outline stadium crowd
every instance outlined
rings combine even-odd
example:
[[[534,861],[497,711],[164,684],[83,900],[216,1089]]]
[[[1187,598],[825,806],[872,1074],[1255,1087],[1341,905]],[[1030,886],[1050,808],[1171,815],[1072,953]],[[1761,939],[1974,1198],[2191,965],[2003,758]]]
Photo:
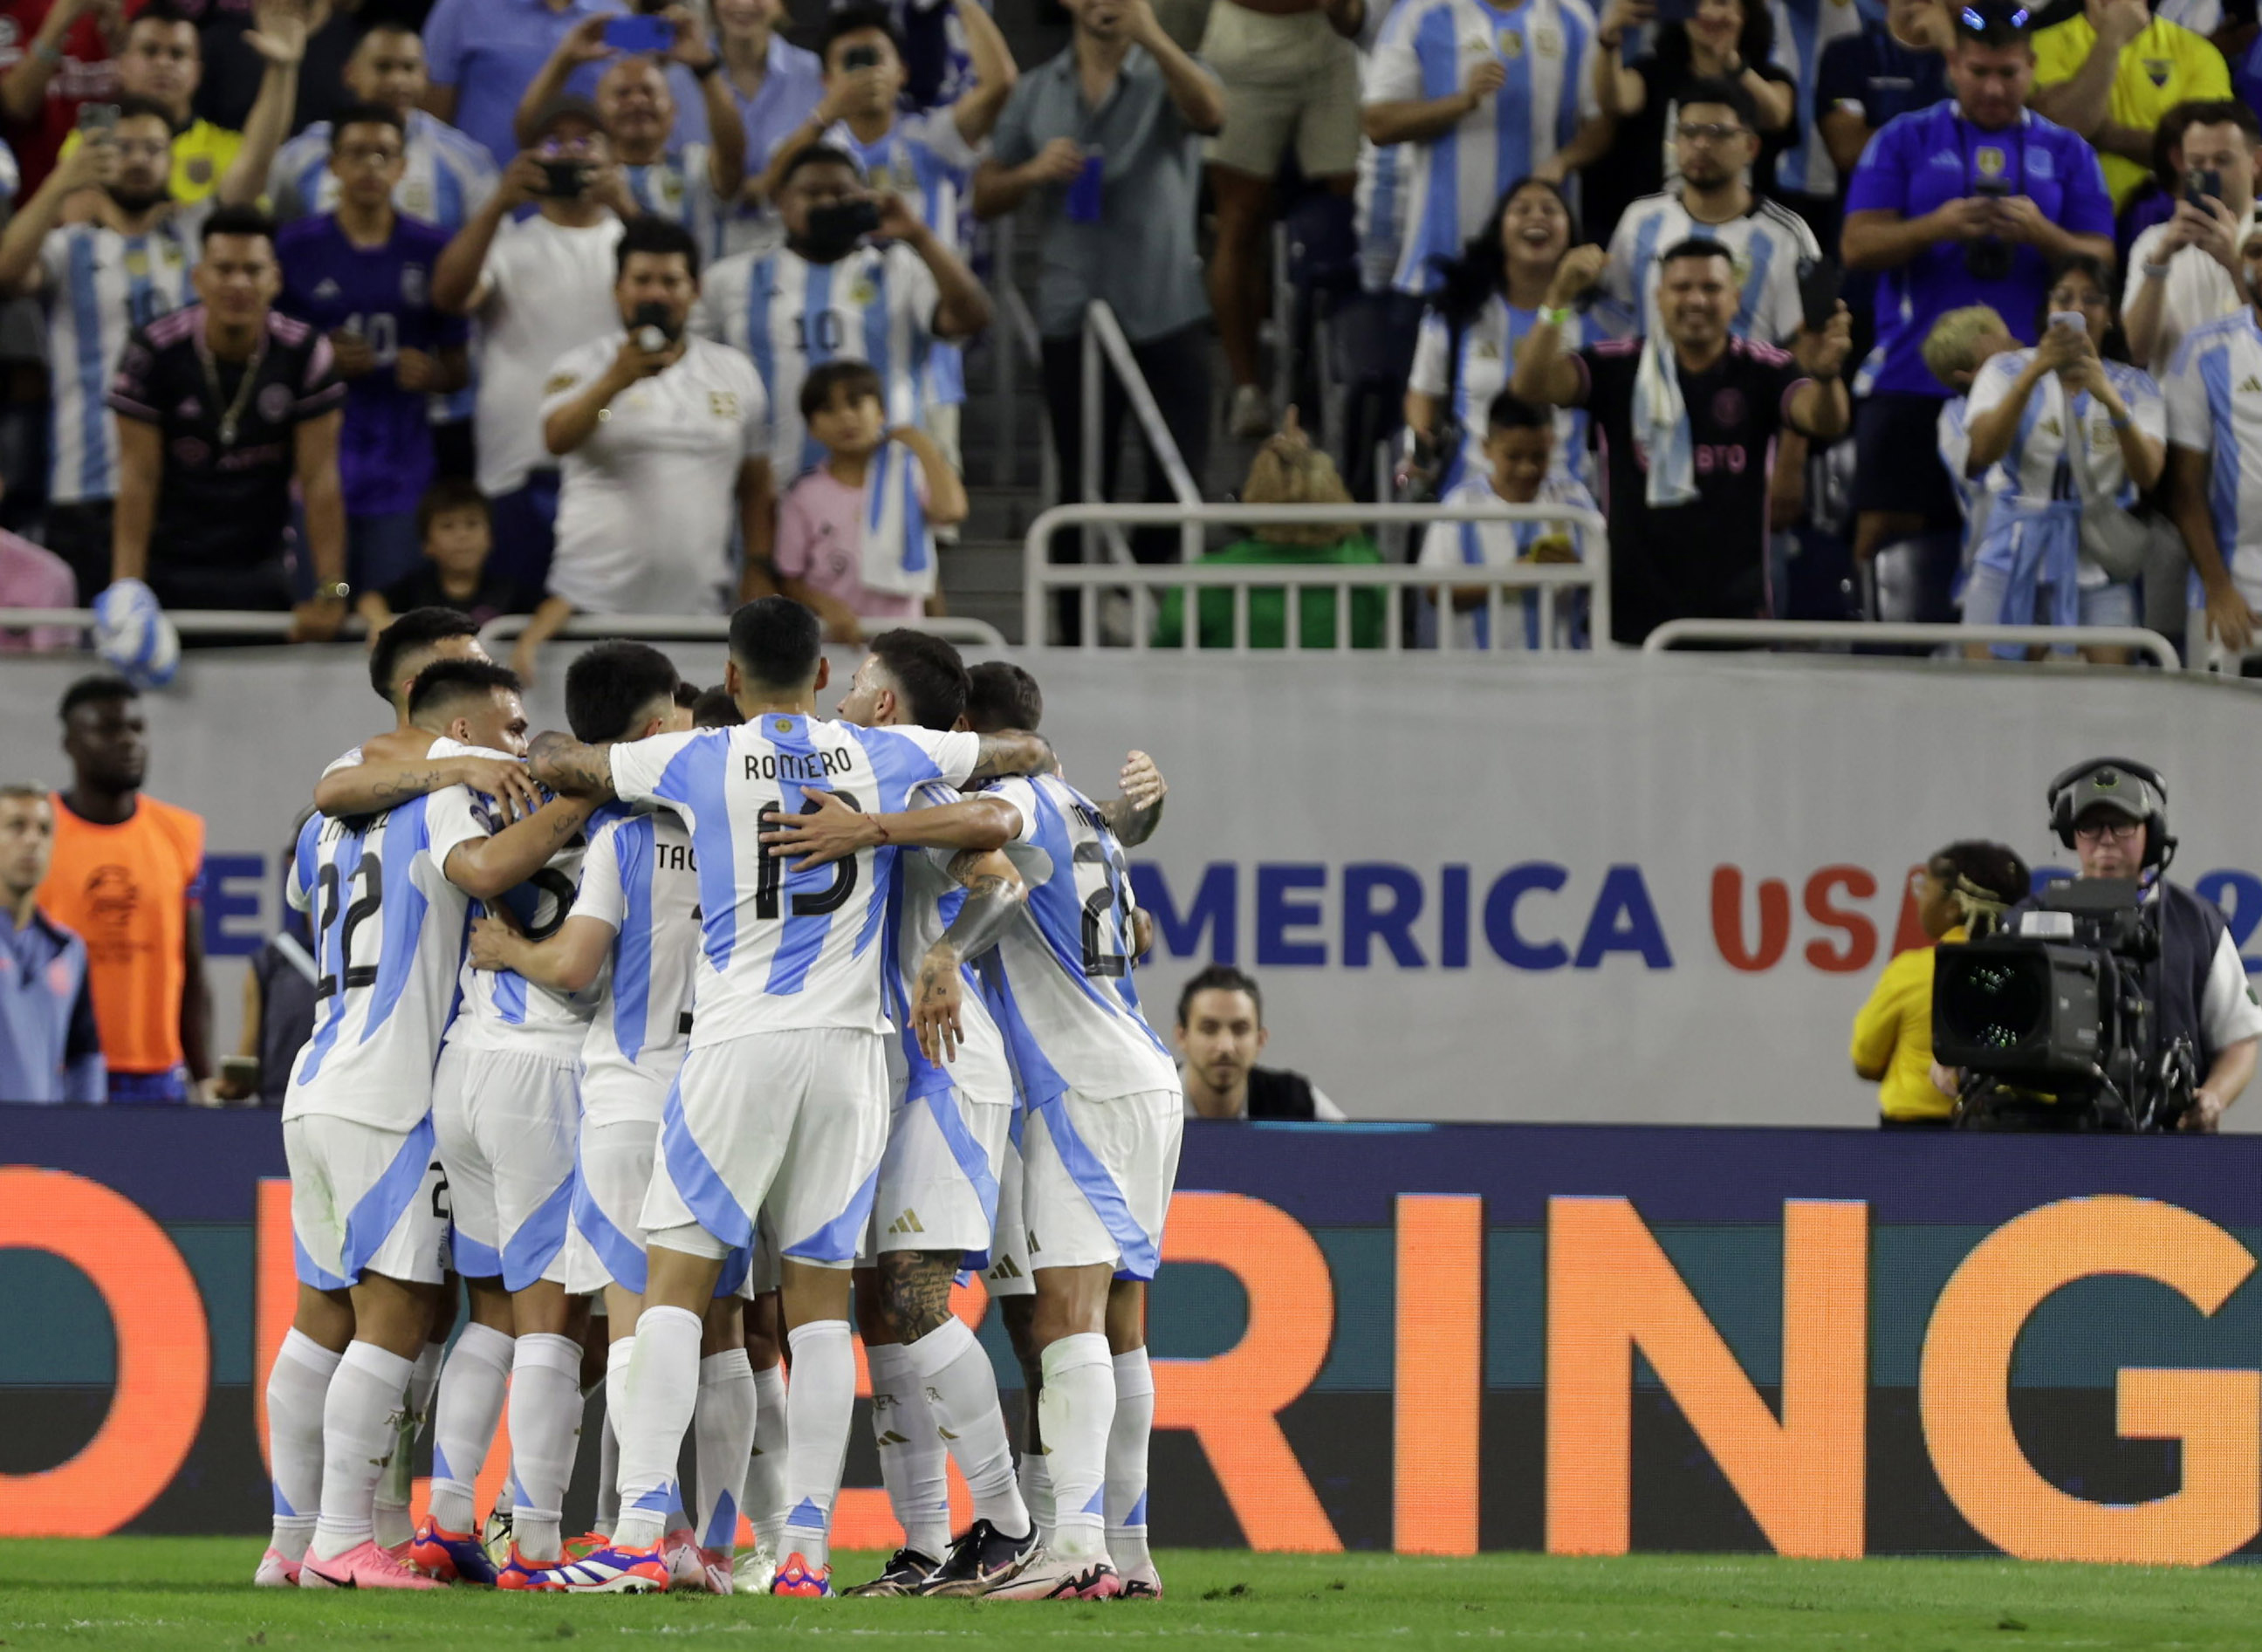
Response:
[[[816,607],[832,638],[940,609],[939,569],[969,509],[959,434],[969,343],[998,351],[982,221],[1021,212],[1040,243],[1033,311],[1055,449],[1080,452],[1084,310],[1106,300],[1189,472],[1206,479],[1216,438],[1278,444],[1258,467],[1307,502],[1370,490],[1379,442],[1403,438],[1400,496],[1605,509],[1618,641],[1677,617],[1872,617],[2183,628],[2198,607],[2224,648],[2252,641],[2262,588],[2246,392],[2262,362],[2246,258],[2255,229],[2254,19],[2210,1],[1695,0],[1067,0],[1067,49],[1025,65],[982,5],[862,0],[794,17],[781,0],[9,0],[0,6],[0,181],[13,202],[0,263],[2,601],[90,602],[118,581],[169,609],[294,609],[302,638],[436,601],[479,615],[532,614],[519,667],[573,614],[711,613],[773,589]],[[1582,559],[1588,530],[1570,517],[1434,528],[1414,548],[1432,566]],[[1234,561],[1370,559],[1357,536],[1267,533],[1232,547]],[[1271,321],[1283,372],[1263,366],[1275,218],[1298,301]],[[1299,640],[1379,646],[1378,616],[1358,604]],[[1109,377],[1102,487],[1115,497],[1127,402]],[[1136,536],[1142,561],[1181,554],[1165,530]],[[1008,18],[1027,54],[1056,18]],[[1583,642],[1584,616],[1566,602],[1554,643]],[[1163,464],[1146,456],[1146,497],[1173,497]],[[1480,611],[1456,620],[1466,641],[1493,642]],[[1497,645],[1538,644],[1536,610]]]

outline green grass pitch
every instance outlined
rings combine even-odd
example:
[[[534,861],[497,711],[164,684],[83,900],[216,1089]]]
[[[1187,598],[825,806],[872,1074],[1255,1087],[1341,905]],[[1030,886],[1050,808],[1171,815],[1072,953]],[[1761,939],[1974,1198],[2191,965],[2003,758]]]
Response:
[[[1055,1648],[1111,1641],[1138,1647],[1249,1643],[1321,1647],[1480,1646],[1588,1648],[1848,1648],[1849,1652],[1939,1652],[1945,1648],[2251,1648],[2262,1644],[2262,1570],[2244,1567],[2194,1572],[2031,1565],[1991,1561],[1809,1562],[1743,1556],[1643,1556],[1589,1562],[1509,1554],[1459,1562],[1359,1555],[1313,1557],[1167,1550],[1159,1558],[1168,1598],[1155,1605],[875,1601],[804,1603],[686,1597],[609,1599],[501,1596],[482,1591],[409,1596],[258,1593],[247,1584],[261,1544],[240,1538],[0,1541],[0,1645],[9,1648],[221,1648],[296,1647],[316,1652],[382,1645],[440,1652],[577,1643],[609,1646],[967,1646]],[[839,1570],[850,1579],[868,1576],[877,1556],[848,1555]]]

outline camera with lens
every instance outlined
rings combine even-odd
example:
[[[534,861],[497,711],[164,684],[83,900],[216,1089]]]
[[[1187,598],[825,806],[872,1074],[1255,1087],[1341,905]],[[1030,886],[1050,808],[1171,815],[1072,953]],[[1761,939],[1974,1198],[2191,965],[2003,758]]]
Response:
[[[1998,236],[1988,235],[1966,243],[1963,256],[1965,272],[1976,281],[1994,282],[2009,278],[2013,266],[2013,250],[2010,244]],[[1982,179],[1972,187],[1975,197],[1990,199],[2006,199],[2014,192],[2008,183],[1999,179]]]

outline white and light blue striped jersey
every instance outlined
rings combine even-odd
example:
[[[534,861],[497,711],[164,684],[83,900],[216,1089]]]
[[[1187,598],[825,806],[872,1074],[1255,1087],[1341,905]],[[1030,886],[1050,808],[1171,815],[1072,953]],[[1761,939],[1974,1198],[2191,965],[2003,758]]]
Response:
[[[2138,491],[2130,478],[2106,408],[2086,391],[2070,399],[2057,373],[2045,373],[2029,394],[2006,456],[1987,470],[1981,483],[1998,503],[2044,506],[2055,500],[2078,499],[2090,508],[2114,503],[2125,509],[2135,505]],[[2167,417],[2163,394],[2148,374],[2124,364],[2106,361],[2103,367],[2137,429],[2157,440],[2166,440]],[[1969,392],[1968,419],[1975,421],[2001,404],[2033,358],[2032,349],[1998,353],[1980,368]]]
[[[890,190],[902,196],[925,226],[962,258],[966,256],[970,227],[970,179],[982,154],[965,141],[948,107],[941,106],[899,117],[887,133],[869,145],[861,142],[846,121],[836,122],[822,140],[856,156],[874,190]],[[958,405],[965,400],[962,350],[956,344],[937,342],[929,349],[924,394],[927,406]]]
[[[1029,890],[1024,912],[1012,922],[981,968],[1026,1106],[1037,1109],[1070,1090],[1097,1099],[1180,1088],[1175,1061],[1143,1016],[1132,976],[1131,916],[1135,906],[1122,848],[1092,803],[1055,775],[999,781],[987,791],[1013,804],[1023,816],[1019,837],[1006,848]]]
[[[600,999],[582,1047],[584,1122],[587,1126],[630,1121],[658,1122],[666,1091],[688,1048],[700,933],[696,871],[689,833],[677,815],[663,810],[636,813],[609,804],[590,842],[571,916],[594,919],[616,931]],[[607,1077],[628,1074],[642,1078],[643,1083],[609,1084]]]
[[[1515,350],[1537,322],[1537,312],[1513,307],[1495,293],[1472,322],[1459,330],[1459,372],[1452,376],[1452,415],[1462,430],[1461,446],[1440,478],[1440,492],[1448,491],[1466,478],[1483,483],[1489,471],[1482,451],[1490,406],[1513,374]],[[1445,396],[1455,332],[1443,314],[1432,307],[1423,314],[1407,387],[1437,400]],[[1592,492],[1595,458],[1588,447],[1588,415],[1584,408],[1558,408],[1553,415],[1556,439],[1551,473]],[[1566,353],[1607,335],[1593,313],[1576,313],[1559,334]]]
[[[629,191],[643,213],[681,225],[691,234],[699,249],[702,263],[711,263],[723,254],[725,211],[713,187],[710,146],[703,142],[691,142],[667,152],[660,160],[645,165],[623,165],[622,170]]]
[[[1795,83],[1794,128],[1800,141],[1777,158],[1776,185],[1789,191],[1826,198],[1834,196],[1841,180],[1817,129],[1816,90],[1821,54],[1833,41],[1862,31],[1862,14],[1852,0],[1768,0],[1774,22],[1774,62],[1791,75]]]
[[[922,423],[926,375],[940,290],[931,271],[909,247],[896,242],[883,249],[862,245],[833,264],[815,264],[788,249],[758,258],[746,254],[717,263],[703,282],[693,329],[749,355],[769,393],[772,424],[770,450],[774,480],[779,490],[824,457],[798,413],[800,388],[810,367],[836,359],[865,360],[879,373],[890,425]]]
[[[1591,559],[1587,529],[1571,519],[1437,523],[1425,530],[1418,559],[1420,566],[1509,566],[1523,561],[1547,541],[1565,541],[1577,561]],[[1545,646],[1564,648],[1581,646],[1584,616],[1579,593],[1560,589],[1554,595],[1554,637],[1544,645],[1540,634],[1541,606],[1538,592],[1502,593],[1507,634],[1495,641],[1488,607],[1455,614],[1454,647],[1467,649],[1538,650]],[[1592,510],[1596,505],[1590,494],[1577,483],[1552,475],[1543,480],[1535,502]],[[1444,496],[1444,504],[1492,502],[1496,497],[1488,480],[1472,477]]]
[[[695,1050],[753,1033],[808,1028],[856,1028],[884,1034],[882,929],[901,850],[884,845],[804,872],[764,852],[758,835],[765,818],[813,810],[810,794],[830,790],[851,806],[875,814],[901,811],[918,785],[937,778],[955,787],[968,779],[981,757],[980,736],[912,728],[868,730],[796,714],[766,712],[733,729],[660,735],[610,747],[611,778],[622,801],[658,804],[677,812],[688,826],[696,860],[702,929],[692,1042]]]
[[[47,306],[51,386],[50,502],[61,504],[111,500],[117,489],[117,450],[114,419],[104,400],[109,380],[130,332],[194,301],[189,278],[200,252],[198,229],[211,207],[211,198],[196,206],[170,211],[146,234],[130,237],[92,221],[62,227],[49,233],[41,245],[42,297]]]
[[[947,870],[955,851],[929,848],[909,854],[900,862],[888,921],[887,1004],[897,1031],[887,1053],[892,1099],[898,1103],[910,1102],[955,1087],[973,1101],[1010,1105],[1014,1094],[1001,1032],[983,998],[974,960],[961,965],[965,982],[956,1058],[939,1067],[924,1057],[910,1018],[919,967],[926,954],[957,918],[965,898],[964,886]],[[936,781],[916,789],[909,805],[914,809],[944,805],[962,800],[955,790]]]
[[[1983,479],[1967,475],[1970,445],[1969,395],[1957,395],[1943,403],[1936,426],[1938,451],[1956,497],[1964,523],[1963,540],[1963,559],[1967,566],[1978,543],[1985,536],[1992,501]]]
[[[1507,83],[1439,138],[1401,146],[1408,218],[1394,283],[1401,291],[1427,292],[1437,284],[1431,260],[1456,256],[1487,219],[1502,191],[1570,143],[1581,120],[1600,116],[1592,83],[1596,22],[1585,0],[1528,0],[1511,12],[1498,11],[1482,0],[1402,0],[1403,21],[1394,13],[1378,41],[1364,97],[1368,104],[1436,99],[1460,91],[1474,68],[1490,57],[1502,63]]]
[[[1797,331],[1804,316],[1797,278],[1800,260],[1819,257],[1819,243],[1803,219],[1774,201],[1756,198],[1752,211],[1726,223],[1702,224],[1689,216],[1676,189],[1638,199],[1625,209],[1611,238],[1602,287],[1622,333],[1660,333],[1658,256],[1681,241],[1692,238],[1717,242],[1729,252],[1740,295],[1731,332],[1772,344],[1784,343]]]
[[[473,1049],[528,1050],[566,1060],[578,1057],[602,992],[597,984],[570,996],[529,982],[512,970],[475,970],[466,958],[461,972],[461,1007],[448,1033],[448,1042]],[[555,853],[540,870],[493,903],[474,903],[474,915],[483,914],[491,905],[504,908],[521,932],[537,942],[557,932],[573,905],[588,840],[584,832]],[[491,799],[457,786],[435,794],[451,835],[457,830],[459,814],[468,814],[484,834],[492,835],[503,823]],[[472,754],[510,761],[510,754],[465,745],[444,738],[435,740],[428,754],[434,760]]]
[[[416,109],[406,118],[405,172],[393,196],[397,211],[454,233],[486,204],[499,183],[496,170],[483,146],[429,112]],[[335,210],[338,184],[329,167],[332,124],[319,120],[281,147],[270,169],[268,192],[273,213],[279,222]]]
[[[456,1001],[472,900],[442,875],[448,855],[458,844],[486,835],[468,793],[458,786],[416,798],[383,814],[338,819],[313,815],[301,830],[285,889],[290,905],[311,917],[319,979],[313,1033],[295,1063],[283,1110],[284,1119],[321,1114],[401,1133],[414,1129],[430,1109],[432,1073]]]
[[[1361,137],[1354,197],[1354,227],[1362,291],[1375,293],[1389,291],[1396,275],[1405,230],[1405,145],[1379,147]]]
[[[2173,445],[2211,456],[2208,501],[2223,559],[2244,581],[2262,581],[2262,331],[2251,307],[2242,307],[2237,314],[2205,324],[2185,335],[2163,389],[2168,417],[2168,438]]]

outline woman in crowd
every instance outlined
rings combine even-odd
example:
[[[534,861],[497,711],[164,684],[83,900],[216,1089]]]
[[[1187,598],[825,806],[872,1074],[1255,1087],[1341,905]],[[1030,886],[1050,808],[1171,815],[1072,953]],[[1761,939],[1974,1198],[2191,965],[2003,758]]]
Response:
[[[1987,527],[1977,547],[1963,599],[1964,623],[2135,626],[2141,614],[2137,587],[2153,525],[2135,511],[2139,494],[2157,483],[2165,463],[2165,416],[2161,391],[2150,376],[2122,360],[2107,270],[2085,256],[2061,263],[2045,299],[2040,344],[1997,355],[1975,377],[1969,399],[1969,474],[1983,478],[1992,503]],[[2126,649],[2084,649],[2093,663],[2125,663]],[[1997,648],[2001,657],[2018,658],[2019,648]]]
[[[1573,213],[1560,186],[1529,177],[1511,184],[1459,259],[1443,270],[1444,283],[1425,311],[1404,400],[1404,418],[1437,467],[1435,493],[1441,497],[1467,473],[1482,480],[1490,471],[1483,454],[1488,408],[1512,374],[1516,348],[1534,325],[1556,270],[1577,236]],[[1583,410],[1557,410],[1554,473],[1591,488],[1592,469]],[[1563,330],[1564,348],[1571,350],[1602,335],[1589,314],[1582,311]]]

